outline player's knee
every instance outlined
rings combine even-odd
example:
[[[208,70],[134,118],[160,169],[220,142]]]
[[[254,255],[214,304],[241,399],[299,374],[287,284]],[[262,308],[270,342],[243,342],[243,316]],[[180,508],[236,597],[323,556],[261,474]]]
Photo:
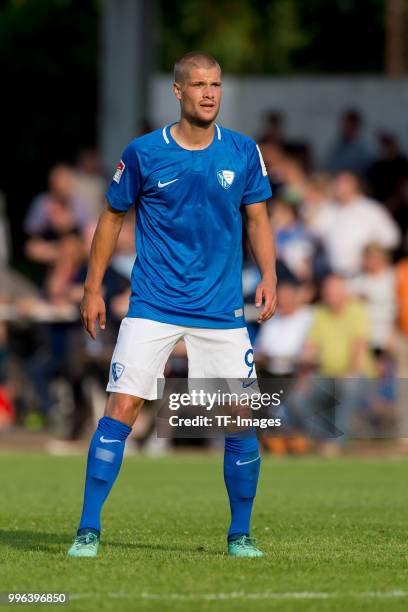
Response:
[[[125,394],[115,393],[111,393],[108,400],[105,411],[105,415],[115,419],[128,425],[131,427],[135,422],[143,404],[144,400],[138,397]]]

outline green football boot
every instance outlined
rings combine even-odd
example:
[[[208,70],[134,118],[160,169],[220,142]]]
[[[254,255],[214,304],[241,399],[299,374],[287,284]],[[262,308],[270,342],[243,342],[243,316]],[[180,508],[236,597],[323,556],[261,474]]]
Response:
[[[255,546],[256,540],[245,535],[228,542],[228,555],[238,557],[263,557],[264,553]]]
[[[96,557],[98,552],[100,538],[98,532],[92,529],[81,529],[78,535],[76,536],[74,541],[67,554],[72,557]]]

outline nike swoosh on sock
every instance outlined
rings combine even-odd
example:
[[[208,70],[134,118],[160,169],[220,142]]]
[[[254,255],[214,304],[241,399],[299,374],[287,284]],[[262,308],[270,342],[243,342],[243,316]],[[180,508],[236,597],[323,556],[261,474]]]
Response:
[[[248,461],[242,462],[239,460],[236,461],[236,465],[240,466],[242,465],[249,464],[249,463],[257,461],[259,458],[260,460],[260,456],[259,456],[254,459]]]

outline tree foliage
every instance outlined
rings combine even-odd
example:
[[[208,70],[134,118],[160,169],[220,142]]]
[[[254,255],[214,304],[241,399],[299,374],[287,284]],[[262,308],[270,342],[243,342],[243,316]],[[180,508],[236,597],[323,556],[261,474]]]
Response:
[[[98,23],[97,2],[83,2],[79,0],[4,0],[0,5],[0,52],[2,59],[2,81],[5,86],[2,92],[2,149],[9,159],[0,166],[0,189],[6,193],[9,213],[17,238],[22,217],[30,199],[46,186],[46,178],[49,168],[58,161],[70,161],[81,147],[95,143],[97,92],[97,31]],[[14,243],[18,254],[21,240],[15,239]]]
[[[241,74],[288,74],[301,73],[381,71],[383,66],[384,28],[384,0],[213,0],[160,0],[162,17],[161,24],[161,69],[166,70],[170,69],[174,61],[188,50],[203,49],[217,57],[226,72]]]

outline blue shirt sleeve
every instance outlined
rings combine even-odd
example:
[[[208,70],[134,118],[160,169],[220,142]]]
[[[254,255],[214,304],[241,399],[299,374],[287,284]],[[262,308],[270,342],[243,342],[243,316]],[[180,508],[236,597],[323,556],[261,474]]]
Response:
[[[258,146],[254,141],[250,141],[247,148],[247,166],[246,183],[241,204],[251,204],[263,201],[271,197],[272,194],[268,176],[261,152]]]
[[[141,187],[141,175],[139,163],[135,147],[131,142],[124,151],[121,160],[117,166],[110,185],[106,193],[106,197],[111,207],[120,211],[128,211],[136,201],[140,193]]]

